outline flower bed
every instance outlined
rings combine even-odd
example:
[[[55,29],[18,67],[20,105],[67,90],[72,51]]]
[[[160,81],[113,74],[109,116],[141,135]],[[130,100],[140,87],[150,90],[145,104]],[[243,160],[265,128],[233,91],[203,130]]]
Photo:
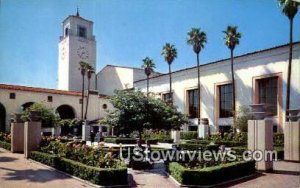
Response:
[[[234,162],[211,167],[204,168],[198,169],[191,169],[187,168],[180,164],[176,162],[170,162],[168,169],[171,176],[180,183],[184,185],[202,185],[200,186],[208,185],[212,185],[235,179],[253,174],[255,171],[255,161],[242,161]]]
[[[56,155],[44,153],[36,151],[32,151],[31,154],[30,158],[36,161],[40,162],[58,169],[85,180],[87,180],[95,184],[104,186],[117,185],[126,185],[128,184],[127,179],[127,168],[122,167],[118,168],[101,168],[89,166],[76,161],[75,161],[61,157],[59,157]]]

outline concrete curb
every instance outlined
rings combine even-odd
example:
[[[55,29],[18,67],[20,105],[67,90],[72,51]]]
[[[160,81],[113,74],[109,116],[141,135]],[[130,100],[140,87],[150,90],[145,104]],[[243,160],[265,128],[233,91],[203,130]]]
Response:
[[[69,174],[65,172],[61,171],[57,169],[44,164],[37,161],[35,161],[31,159],[26,159],[29,160],[31,162],[35,163],[47,168],[58,172],[62,174],[77,180],[90,186],[98,188],[109,188],[126,187],[130,187],[129,184],[125,185],[121,185],[107,186],[102,186],[94,184],[86,180],[84,180],[75,176]]]

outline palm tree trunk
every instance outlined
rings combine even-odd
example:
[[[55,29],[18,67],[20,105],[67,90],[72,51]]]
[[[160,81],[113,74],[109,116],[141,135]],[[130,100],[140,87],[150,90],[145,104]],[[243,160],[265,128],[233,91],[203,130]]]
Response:
[[[149,97],[149,75],[147,75],[147,97]]]
[[[197,113],[198,121],[198,125],[200,125],[200,68],[199,57],[199,53],[197,53],[197,82],[198,80],[197,89],[197,96],[198,104]]]
[[[289,45],[289,54],[288,71],[287,86],[286,103],[286,121],[287,119],[287,110],[289,110],[290,106],[290,91],[291,77],[292,61],[293,42],[293,18],[291,18],[290,20],[289,18],[290,24],[290,31],[289,36],[290,40]]]
[[[84,111],[83,113],[84,98],[84,74],[82,74],[82,87],[81,100],[82,100],[81,103],[81,120],[83,120],[83,115]]]
[[[230,50],[231,56],[231,69],[232,85],[232,106],[233,116],[233,120],[235,120],[236,110],[236,104],[235,89],[235,81],[234,74],[233,59],[233,49]]]
[[[172,78],[171,73],[172,75],[171,70],[171,64],[169,64],[169,80],[170,84],[169,82],[170,86],[170,89],[169,94],[170,98],[169,101],[170,99],[170,104],[173,104],[173,100],[172,87]]]
[[[89,93],[90,89],[90,78],[88,78],[88,92],[87,96],[86,107],[84,119],[86,120],[87,119],[87,115],[89,102],[89,98],[90,94],[89,95],[90,91]]]

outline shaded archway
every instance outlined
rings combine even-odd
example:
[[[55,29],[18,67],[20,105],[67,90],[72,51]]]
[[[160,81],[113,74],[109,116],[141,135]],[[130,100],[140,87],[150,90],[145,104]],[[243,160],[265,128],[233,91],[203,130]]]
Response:
[[[5,132],[6,124],[6,110],[4,106],[0,103],[0,130],[1,132]]]
[[[71,106],[67,105],[62,105],[60,106],[56,109],[56,110],[59,115],[61,119],[73,119],[75,118],[75,114],[74,110]]]
[[[27,108],[28,108],[34,104],[34,102],[28,102],[24,103],[21,107],[24,112]]]
[[[75,118],[75,114],[74,110],[71,106],[67,105],[63,105],[59,106],[56,110],[57,114],[58,113],[60,117],[60,118],[65,120],[66,119],[73,119]],[[66,136],[64,135],[74,134],[74,128],[73,126],[72,129],[68,123],[66,125],[62,125],[61,128],[61,135],[62,135]]]

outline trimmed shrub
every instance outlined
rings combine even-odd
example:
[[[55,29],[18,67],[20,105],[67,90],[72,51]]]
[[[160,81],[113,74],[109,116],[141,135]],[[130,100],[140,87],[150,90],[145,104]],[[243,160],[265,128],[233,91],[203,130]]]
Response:
[[[279,146],[283,147],[284,145],[284,134],[282,133],[274,133],[273,136],[273,140],[274,146]]]
[[[198,135],[197,131],[186,131],[184,132],[180,132],[180,139],[186,140],[197,139]]]
[[[3,141],[0,141],[0,147],[6,149],[7,150],[11,150],[11,144],[7,142]]]
[[[174,141],[174,140],[170,138],[166,139],[168,138],[160,138],[162,139],[158,139],[156,140],[160,143],[173,143]]]
[[[125,185],[128,183],[127,180],[127,168],[99,168],[90,166],[68,159],[64,158],[60,158],[55,155],[39,152],[34,150],[31,154],[31,159],[35,160],[63,171],[80,178],[91,182],[98,185],[108,186],[111,185]]]
[[[113,143],[118,144],[122,143],[123,144],[135,144],[137,143],[137,139],[133,138],[123,138],[117,137],[115,138],[111,137],[109,138],[104,138],[104,142],[109,143]]]
[[[192,144],[180,143],[182,144],[178,144],[178,147],[183,150],[193,151],[200,150],[204,150],[217,151],[219,147],[219,145],[213,144]]]
[[[117,169],[107,168],[104,169],[95,167],[88,166],[78,162],[68,159],[62,158],[61,161],[61,165],[57,167],[59,169],[70,174],[85,180],[87,180],[95,184],[108,186],[109,185],[123,185],[127,184],[127,168],[121,168]]]
[[[206,168],[198,169],[188,169],[179,164],[180,163],[172,162],[169,165],[169,171],[172,177],[173,177],[180,183],[186,185],[212,185],[226,181],[231,180],[245,176],[255,173],[255,161],[244,161],[240,162],[234,162]]]
[[[30,155],[30,158],[34,160],[42,163],[55,168],[55,167],[59,166],[59,158],[55,155],[45,153],[37,151],[32,151]]]

